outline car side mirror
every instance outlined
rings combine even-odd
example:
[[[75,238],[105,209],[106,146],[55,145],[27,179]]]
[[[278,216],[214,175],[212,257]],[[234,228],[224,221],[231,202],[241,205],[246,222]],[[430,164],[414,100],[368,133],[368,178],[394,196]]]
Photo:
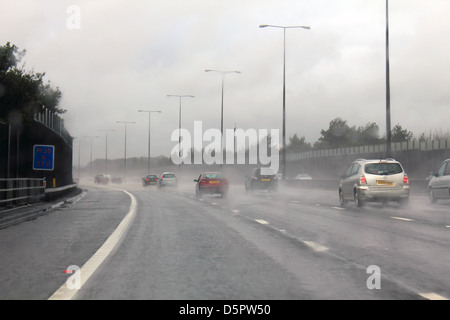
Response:
[[[192,181],[197,182],[198,182],[198,179],[195,179]]]

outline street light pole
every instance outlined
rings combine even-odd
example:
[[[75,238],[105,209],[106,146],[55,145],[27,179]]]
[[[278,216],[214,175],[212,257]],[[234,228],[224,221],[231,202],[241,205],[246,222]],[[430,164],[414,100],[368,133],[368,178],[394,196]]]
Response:
[[[150,174],[150,164],[151,160],[150,147],[150,128],[151,120],[150,122],[151,114],[152,112],[157,113],[161,113],[161,111],[145,110],[138,110],[138,112],[147,112],[148,114],[148,150],[148,174]]]
[[[108,174],[108,132],[115,132],[115,130],[100,130],[104,132],[105,132],[106,137],[105,142],[106,146],[105,147],[105,174]]]
[[[286,76],[285,72],[286,70],[285,65],[286,67],[286,29],[299,28],[310,30],[310,26],[288,26],[266,25],[261,25],[258,27],[263,28],[269,27],[278,28],[282,28],[284,32],[283,45],[283,113],[282,136],[282,143],[283,147],[282,152],[282,179],[286,181],[286,128],[285,130],[286,124],[286,118],[285,114],[286,106],[286,87],[285,82]]]
[[[181,102],[182,98],[194,98],[194,96],[190,95],[167,95],[167,97],[178,97],[179,99],[179,156],[181,159]]]
[[[116,121],[116,123],[124,124],[125,126],[125,140],[124,157],[124,180],[126,180],[126,161],[127,157],[126,155],[127,137],[127,125],[130,124],[135,124],[135,122],[120,121]]]
[[[99,136],[85,136],[86,138],[90,138],[91,142],[90,140],[90,160],[89,167],[90,177],[92,177],[92,152],[93,138],[99,138]]]
[[[227,74],[234,73],[240,74],[242,72],[238,71],[225,71],[211,70],[207,69],[209,70],[205,70],[205,72],[216,72],[221,74],[222,76],[222,88],[221,107],[221,141],[220,148],[222,155],[222,163],[223,161],[223,122],[224,102],[224,85],[225,77]]]
[[[391,157],[391,146],[392,142],[391,127],[390,94],[390,77],[389,54],[389,27],[388,4],[388,0],[386,0],[386,158]]]

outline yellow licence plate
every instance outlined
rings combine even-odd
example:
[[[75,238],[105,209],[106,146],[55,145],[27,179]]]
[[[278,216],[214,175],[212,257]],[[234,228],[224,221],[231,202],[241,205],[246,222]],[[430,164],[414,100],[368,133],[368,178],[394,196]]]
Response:
[[[220,181],[214,180],[210,180],[209,183],[212,184],[216,184],[220,183]]]
[[[394,182],[387,181],[383,180],[377,180],[377,185],[393,186],[394,186]]]
[[[261,181],[271,181],[271,179],[261,179]]]

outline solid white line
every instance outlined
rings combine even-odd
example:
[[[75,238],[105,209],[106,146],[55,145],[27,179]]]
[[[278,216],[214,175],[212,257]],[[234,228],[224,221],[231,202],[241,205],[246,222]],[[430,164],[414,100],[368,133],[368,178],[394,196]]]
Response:
[[[101,264],[108,256],[123,237],[135,216],[137,209],[137,199],[130,193],[125,190],[121,190],[131,197],[131,202],[129,211],[116,229],[105,242],[97,251],[81,268],[78,272],[80,271],[81,281],[80,290]],[[69,289],[65,282],[48,300],[69,300],[73,298],[79,289]]]
[[[261,224],[268,225],[266,224],[270,224],[266,221],[261,219],[255,219],[255,221]]]
[[[400,220],[405,221],[409,221],[407,222],[413,221],[415,220],[411,219],[398,217],[389,217],[392,219]]]
[[[51,209],[54,209],[61,206],[66,202],[62,201],[60,202],[59,202],[51,206]]]
[[[334,209],[341,210],[345,210],[345,208],[339,207],[331,207]]]
[[[448,300],[448,299],[435,293],[431,292],[432,293],[419,293],[419,295],[429,300]]]

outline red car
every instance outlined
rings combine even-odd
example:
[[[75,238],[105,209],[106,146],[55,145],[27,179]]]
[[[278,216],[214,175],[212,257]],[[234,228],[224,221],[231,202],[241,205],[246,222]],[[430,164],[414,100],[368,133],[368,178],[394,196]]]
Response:
[[[228,180],[224,177],[222,173],[218,172],[203,172],[198,178],[193,181],[196,182],[196,196],[198,197],[204,194],[220,194],[223,198],[227,194],[228,190]]]

